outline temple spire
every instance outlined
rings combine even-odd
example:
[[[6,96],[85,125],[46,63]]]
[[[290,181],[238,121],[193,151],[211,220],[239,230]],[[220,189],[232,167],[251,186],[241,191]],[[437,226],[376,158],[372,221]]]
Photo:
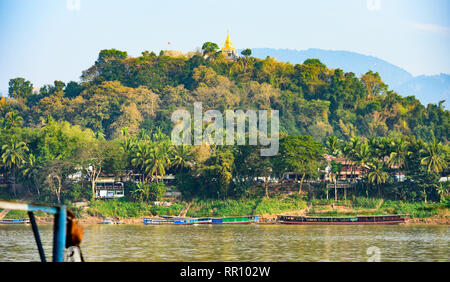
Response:
[[[229,50],[234,48],[232,47],[229,35],[229,30],[227,30],[227,35],[225,45],[225,49],[228,49]]]
[[[225,44],[221,51],[227,59],[236,60],[238,57],[237,53],[235,49],[232,45],[229,34],[229,30],[227,30],[227,35]]]

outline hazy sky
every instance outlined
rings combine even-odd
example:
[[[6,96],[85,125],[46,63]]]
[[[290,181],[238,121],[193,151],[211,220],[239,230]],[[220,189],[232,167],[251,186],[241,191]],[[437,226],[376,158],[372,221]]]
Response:
[[[260,0],[235,1],[191,0],[169,1],[105,0],[0,0],[0,92],[7,93],[9,78],[24,77],[38,87],[56,80],[78,81],[82,71],[93,64],[101,49],[114,48],[127,51],[130,56],[137,56],[145,50],[158,52],[162,49],[177,49],[185,52],[194,50],[206,41],[213,41],[222,46],[228,29],[235,48],[253,48],[262,47],[304,50],[310,48],[334,50],[347,50],[378,57],[403,68],[414,75],[450,73],[450,0],[313,0],[308,1]]]

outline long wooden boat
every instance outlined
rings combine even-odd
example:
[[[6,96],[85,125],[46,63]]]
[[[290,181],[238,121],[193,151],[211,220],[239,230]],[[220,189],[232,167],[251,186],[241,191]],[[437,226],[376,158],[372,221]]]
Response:
[[[29,219],[1,219],[0,222],[0,224],[28,224],[30,223]]]
[[[257,223],[259,219],[258,216],[245,216],[241,217],[233,217],[217,218],[213,218],[212,221],[213,224],[246,224]]]
[[[383,215],[365,216],[343,217],[316,217],[300,216],[278,215],[277,221],[282,224],[312,225],[391,225],[398,224],[406,222],[405,215]]]
[[[258,216],[231,217],[221,218],[195,218],[177,217],[173,217],[166,216],[159,218],[153,218],[143,217],[143,223],[147,225],[187,225],[208,224],[249,224],[258,222]]]
[[[146,225],[192,225],[196,223],[198,219],[182,218],[143,218],[143,223]]]
[[[161,216],[161,218],[169,220],[185,220],[190,219],[188,220],[192,220],[195,222],[192,224],[211,224],[212,222],[212,218],[195,218],[185,217],[167,216]]]

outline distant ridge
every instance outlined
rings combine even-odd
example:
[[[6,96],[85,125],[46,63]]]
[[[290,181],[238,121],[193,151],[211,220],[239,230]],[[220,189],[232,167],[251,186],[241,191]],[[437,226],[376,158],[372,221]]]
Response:
[[[425,76],[423,75],[415,77],[399,86],[395,90],[399,93],[403,95],[410,93],[410,95],[415,95],[423,104],[432,103],[438,104],[437,103],[442,100],[446,100],[445,105],[446,109],[450,108],[450,74],[439,74],[441,75]]]
[[[450,103],[450,75],[446,74],[427,76],[419,76],[415,77],[407,71],[384,60],[375,57],[348,51],[340,51],[317,49],[298,50],[284,49],[260,48],[252,48],[252,56],[263,59],[269,56],[281,61],[289,62],[293,64],[303,63],[307,58],[317,58],[330,68],[339,68],[346,72],[352,72],[359,76],[371,70],[380,74],[384,82],[388,84],[389,88],[397,92],[403,96],[409,96],[414,95],[424,104],[432,103],[436,104],[441,100],[446,100],[445,106],[449,109]]]

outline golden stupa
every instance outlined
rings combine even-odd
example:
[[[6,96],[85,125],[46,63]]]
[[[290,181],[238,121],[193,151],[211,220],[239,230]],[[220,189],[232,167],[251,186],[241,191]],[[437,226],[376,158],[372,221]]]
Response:
[[[221,50],[222,54],[228,59],[234,60],[238,58],[238,55],[236,50],[232,45],[231,41],[230,40],[229,32],[228,30],[224,47]]]

